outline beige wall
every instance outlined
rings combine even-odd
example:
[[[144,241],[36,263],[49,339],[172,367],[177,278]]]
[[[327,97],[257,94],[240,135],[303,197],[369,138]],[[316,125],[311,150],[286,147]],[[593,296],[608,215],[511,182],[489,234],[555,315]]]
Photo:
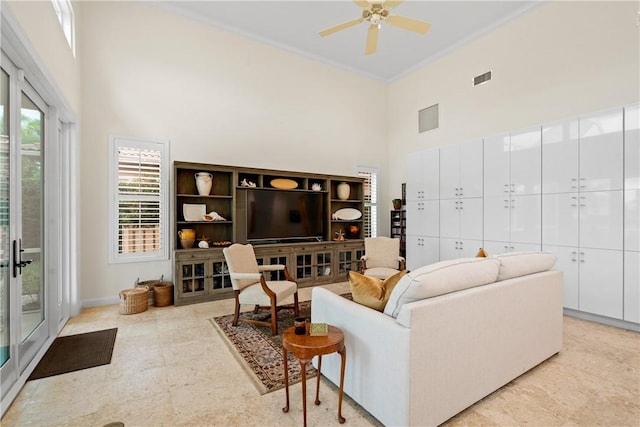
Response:
[[[82,143],[82,280],[81,299],[93,301],[116,297],[120,289],[131,286],[136,278],[172,277],[173,270],[171,262],[123,264],[109,265],[108,260],[108,136],[112,134],[170,140],[171,160],[189,161],[347,175],[353,175],[357,164],[380,166],[383,183],[387,181],[386,156],[386,85],[223,31],[215,29],[140,3],[82,2],[81,6],[83,114]]]
[[[638,2],[545,2],[516,19],[489,33],[447,56],[394,83],[389,86],[389,130],[388,147],[392,174],[389,189],[399,188],[405,180],[404,167],[408,155],[425,148],[455,143],[561,119],[583,113],[636,102],[640,99],[640,42],[637,22]],[[419,134],[417,130],[417,113],[420,109],[439,103],[440,120],[439,129]],[[493,70],[493,80],[474,88],[471,83],[473,76]]]
[[[51,2],[52,1],[15,1],[3,2],[2,7],[8,7],[15,17],[28,40],[34,48],[39,64],[50,76],[59,93],[63,96],[71,109],[77,115],[80,109],[80,70],[79,65],[66,39],[58,20]]]

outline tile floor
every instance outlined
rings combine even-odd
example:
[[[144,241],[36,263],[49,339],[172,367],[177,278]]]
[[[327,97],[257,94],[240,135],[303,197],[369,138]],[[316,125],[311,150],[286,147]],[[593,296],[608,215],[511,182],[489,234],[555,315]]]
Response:
[[[111,364],[81,371],[28,382],[1,421],[1,426],[102,426],[114,422],[122,422],[126,426],[299,426],[302,422],[300,383],[291,387],[291,411],[286,414],[281,411],[284,401],[284,390],[260,395],[208,319],[233,312],[232,299],[178,307],[151,308],[142,314],[120,316],[116,305],[84,309],[80,315],[70,320],[61,333],[67,335],[115,327],[119,328]],[[564,347],[562,352],[469,408],[447,422],[449,426],[466,425],[599,425],[640,426],[640,334],[565,316]],[[308,403],[308,422],[310,426],[337,426],[337,389],[324,379],[321,385],[321,406]],[[378,422],[347,397],[343,405],[343,413],[349,426],[379,426]],[[337,292],[348,291],[348,283],[328,285]],[[309,299],[310,288],[300,289],[301,299]],[[308,390],[315,386],[310,378]]]

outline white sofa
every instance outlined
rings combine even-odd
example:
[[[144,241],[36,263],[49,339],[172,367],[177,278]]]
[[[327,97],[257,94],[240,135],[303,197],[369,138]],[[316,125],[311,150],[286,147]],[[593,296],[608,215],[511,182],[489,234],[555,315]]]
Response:
[[[312,322],[325,322],[343,329],[347,353],[344,392],[385,425],[438,425],[560,351],[562,344],[563,311],[562,272],[550,270],[556,260],[549,254],[529,253],[485,259],[472,258],[438,263],[412,271],[401,279],[392,292],[383,314],[319,287],[312,289]],[[322,373],[335,384],[339,384],[340,357],[331,355],[323,358]]]

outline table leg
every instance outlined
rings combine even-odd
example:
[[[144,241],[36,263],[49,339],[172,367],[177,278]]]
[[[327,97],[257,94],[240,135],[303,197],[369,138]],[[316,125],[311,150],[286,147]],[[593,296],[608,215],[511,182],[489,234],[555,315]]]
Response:
[[[283,352],[284,374],[285,389],[286,397],[286,405],[281,409],[285,413],[289,411],[289,395],[288,374],[287,352],[287,351],[283,346]]]
[[[304,427],[308,426],[307,425],[307,416],[306,411],[307,413],[306,404],[306,366],[310,359],[299,359],[299,361],[301,368],[302,395],[303,411],[303,423]]]
[[[341,362],[340,383],[339,392],[338,413],[338,417],[339,423],[343,423],[346,421],[341,412],[343,396],[344,376],[346,360],[346,345],[340,352],[341,358]]]
[[[315,401],[314,403],[318,406],[321,402],[319,399],[319,390],[321,373],[322,355],[319,355],[318,358],[317,380],[316,394]]]

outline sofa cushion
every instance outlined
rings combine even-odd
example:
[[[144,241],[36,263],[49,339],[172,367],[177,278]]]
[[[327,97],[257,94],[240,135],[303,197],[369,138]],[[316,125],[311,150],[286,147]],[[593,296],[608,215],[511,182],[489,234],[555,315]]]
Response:
[[[393,290],[385,308],[384,313],[396,318],[403,304],[423,299],[452,292],[495,282],[501,262],[495,258],[462,258],[453,260],[443,261],[419,268],[402,277]]]
[[[495,257],[500,261],[500,266],[498,274],[497,281],[507,280],[516,277],[535,273],[550,270],[555,264],[556,260],[556,256],[547,252],[514,252],[502,254]]]
[[[404,270],[392,275],[383,280],[379,278],[367,276],[361,274],[353,271],[349,271],[349,280],[353,301],[378,311],[383,311],[386,305],[392,291],[398,282],[407,272]]]

